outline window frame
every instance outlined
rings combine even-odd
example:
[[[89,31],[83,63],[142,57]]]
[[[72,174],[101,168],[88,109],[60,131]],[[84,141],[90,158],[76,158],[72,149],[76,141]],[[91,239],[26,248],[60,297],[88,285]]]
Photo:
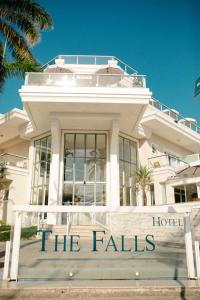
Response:
[[[109,146],[108,131],[98,130],[90,130],[92,131],[86,130],[69,130],[63,129],[62,132],[61,151],[60,172],[60,180],[59,197],[59,201],[60,205],[64,204],[62,202],[64,190],[64,184],[71,183],[73,182],[71,181],[65,181],[64,167],[65,161],[64,162],[65,156],[64,150],[65,136],[67,134],[84,134],[85,136],[89,134],[101,135],[101,134],[105,135],[105,150],[106,150],[105,154],[106,158],[99,158],[101,159],[105,159],[105,181],[99,181],[97,182],[93,181],[89,181],[84,185],[86,186],[95,185],[94,190],[94,195],[96,192],[96,184],[104,184],[105,186],[105,205],[98,205],[98,207],[108,207],[108,201],[109,197],[108,192],[108,175],[109,177],[108,170],[108,162]],[[76,184],[83,184],[83,181],[72,181]],[[85,205],[79,205],[79,207],[85,207]],[[85,155],[86,153],[86,144],[85,142]],[[74,188],[74,183],[73,185],[73,190]],[[83,158],[86,159],[86,157]],[[73,193],[74,195],[74,190]]]
[[[49,181],[50,176],[50,172],[52,155],[52,138],[50,132],[48,135],[47,133],[40,136],[35,137],[32,141],[32,145],[34,149],[33,154],[32,164],[31,181],[31,192],[29,204],[32,205],[47,205],[45,200],[46,196],[46,192],[48,196],[49,188],[50,179]],[[41,147],[41,141],[46,138],[45,155],[45,160],[41,160],[41,152],[42,154]],[[38,184],[38,179],[37,180],[37,184],[35,184],[36,166],[38,166],[38,178],[43,177],[44,180],[43,180],[42,184]],[[37,141],[40,141],[39,159],[37,162],[36,157],[37,150],[35,145]],[[50,160],[48,161],[47,151],[48,139],[50,138],[51,147],[50,148]],[[41,189],[42,191],[42,204],[39,204],[39,196]],[[41,176],[41,164],[43,163],[45,164],[45,168],[42,172],[43,172],[43,176]],[[34,196],[34,192],[36,196],[36,204],[34,198]],[[47,165],[49,162],[49,168]]]
[[[126,189],[129,189],[130,204],[129,205],[125,204],[125,205],[123,204],[125,200],[124,201],[123,197],[121,202],[121,193],[120,174],[120,161],[124,163],[129,163],[128,161],[120,159],[120,150],[119,153],[119,183],[120,193],[119,191],[120,197],[120,207],[130,207],[137,206],[138,203],[137,202],[138,195],[137,194],[137,186],[135,182],[135,186],[134,191],[133,190],[133,186],[129,185],[129,186],[122,185],[122,195],[125,195],[126,191]],[[139,144],[138,140],[134,139],[134,138],[127,135],[121,132],[119,132],[119,147],[120,145],[120,138],[128,140],[130,142],[131,142],[135,143],[136,147],[136,156],[135,163],[130,163],[130,165],[135,165],[135,173],[137,172],[139,164],[139,153],[138,149]],[[132,202],[133,203],[134,199],[131,200],[133,191],[135,195],[135,205],[130,203]],[[124,143],[123,144],[124,146]],[[123,151],[124,153],[124,150]],[[131,157],[131,154],[130,155]],[[130,169],[131,171],[131,168]]]

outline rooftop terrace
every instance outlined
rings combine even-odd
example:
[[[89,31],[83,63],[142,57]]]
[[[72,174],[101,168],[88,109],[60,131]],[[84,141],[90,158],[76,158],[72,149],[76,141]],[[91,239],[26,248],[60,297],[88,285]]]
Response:
[[[75,87],[79,87],[116,88],[146,88],[146,75],[139,75],[137,71],[119,59],[114,56],[77,55],[58,55],[47,63],[42,68],[43,72],[33,73],[26,73],[25,84],[27,86],[64,87],[62,88]],[[185,118],[179,114],[176,110],[168,108],[168,107],[155,99],[151,99],[150,104],[154,107],[170,117],[176,123],[181,124],[200,134],[200,128],[197,124],[197,120],[190,118]]]

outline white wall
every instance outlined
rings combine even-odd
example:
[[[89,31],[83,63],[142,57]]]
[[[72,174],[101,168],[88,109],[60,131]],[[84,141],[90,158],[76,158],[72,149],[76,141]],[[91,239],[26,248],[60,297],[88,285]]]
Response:
[[[30,141],[26,140],[27,141],[23,141],[13,146],[5,148],[4,151],[4,153],[8,153],[17,155],[21,156],[28,157],[29,151],[29,149]]]
[[[187,155],[192,154],[192,151],[189,151],[179,146],[172,142],[166,140],[154,134],[152,134],[151,138],[147,139],[141,139],[139,143],[139,160],[141,165],[149,167],[148,159],[154,156],[158,156],[163,155],[167,152],[173,155],[180,157]],[[165,189],[165,181],[169,178],[175,175],[175,171],[170,167],[166,167],[161,169],[162,168],[153,169],[152,178],[152,183],[154,183],[155,199],[156,205],[160,205],[168,203],[174,203],[174,198],[173,189],[169,185]],[[147,189],[147,204],[150,205],[151,203],[150,191]],[[152,143],[157,147],[157,153],[155,154],[152,153]]]
[[[27,195],[28,191],[27,189],[28,185],[28,170],[18,168],[14,167],[8,167],[7,172],[6,178],[12,180],[12,181],[9,187],[9,194],[8,201],[3,201],[2,206],[1,204],[0,211],[1,211],[0,215],[3,215],[3,209],[4,211],[4,221],[5,221],[9,224],[13,224],[14,220],[13,221],[12,208],[15,205],[27,205],[28,203]]]

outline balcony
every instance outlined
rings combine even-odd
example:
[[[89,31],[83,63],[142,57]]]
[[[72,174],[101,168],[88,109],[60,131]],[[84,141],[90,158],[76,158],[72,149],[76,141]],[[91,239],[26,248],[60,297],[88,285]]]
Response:
[[[153,169],[156,168],[167,167],[171,167],[175,169],[176,169],[189,166],[189,163],[185,161],[181,158],[176,157],[176,156],[169,155],[165,154],[167,155],[162,155],[149,158],[148,161],[148,167]],[[185,158],[186,160],[186,157]]]
[[[198,125],[196,120],[191,118],[186,118],[179,114],[180,113],[173,109],[171,109],[157,100],[155,99],[151,99],[150,102],[151,105],[162,112],[166,115],[168,115],[175,123],[183,125],[198,133],[199,135],[200,133],[200,128]]]
[[[51,73],[40,72],[36,73],[26,73],[25,86],[40,86],[66,87],[98,87],[119,88],[146,88],[146,79],[145,75],[139,75],[109,74],[88,74],[66,73]]]
[[[4,153],[0,155],[0,165],[1,165],[7,168],[11,167],[15,167],[23,169],[28,169],[28,159],[25,157],[13,154],[8,153]]]

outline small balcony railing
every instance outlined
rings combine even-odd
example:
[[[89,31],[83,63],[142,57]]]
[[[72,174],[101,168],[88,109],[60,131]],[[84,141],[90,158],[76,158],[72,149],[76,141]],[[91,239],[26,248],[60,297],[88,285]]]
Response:
[[[62,59],[65,65],[78,65],[76,64],[85,65],[96,65],[100,66],[104,65],[108,65],[109,61],[117,61],[117,65],[127,74],[136,74],[138,73],[137,70],[136,70],[125,63],[121,60],[114,56],[107,56],[87,55],[58,55],[52,59],[43,66],[43,69],[50,65],[55,64],[55,60],[58,59]]]
[[[146,79],[145,75],[135,75],[113,74],[87,74],[65,73],[43,73],[38,72],[38,73],[26,73],[25,85],[32,86],[46,86],[69,87],[95,87],[124,88],[146,88]]]
[[[177,156],[167,155],[162,155],[158,156],[152,157],[148,159],[148,167],[151,168],[156,168],[167,167],[169,166],[174,168],[187,167],[189,164],[185,161],[180,158],[176,157]]]
[[[0,165],[1,165],[5,167],[9,167],[9,166],[21,168],[26,169],[28,169],[28,159],[25,157],[13,154],[8,153],[4,153],[0,155]]]
[[[175,123],[184,125],[185,126],[196,132],[200,134],[200,128],[197,123],[195,119],[187,118],[186,118],[179,114],[176,110],[172,109],[171,109],[159,101],[155,99],[151,99],[150,102],[150,104],[154,107],[167,115],[172,119],[173,119]]]

